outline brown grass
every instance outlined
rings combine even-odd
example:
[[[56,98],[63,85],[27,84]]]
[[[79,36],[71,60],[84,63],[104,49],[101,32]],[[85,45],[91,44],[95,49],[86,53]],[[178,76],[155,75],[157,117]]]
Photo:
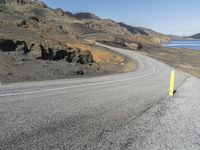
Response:
[[[160,48],[146,48],[143,50],[147,53],[146,54],[167,64],[181,70],[194,76],[200,78],[200,51],[191,50],[187,49],[178,49]]]

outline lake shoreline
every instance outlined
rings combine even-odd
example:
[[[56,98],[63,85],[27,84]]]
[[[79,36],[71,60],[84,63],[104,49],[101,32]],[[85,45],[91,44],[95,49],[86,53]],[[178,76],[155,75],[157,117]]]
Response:
[[[200,51],[200,40],[194,39],[189,39],[185,40],[174,40],[168,43],[162,44],[163,47],[168,48],[184,49],[188,49],[198,51]]]

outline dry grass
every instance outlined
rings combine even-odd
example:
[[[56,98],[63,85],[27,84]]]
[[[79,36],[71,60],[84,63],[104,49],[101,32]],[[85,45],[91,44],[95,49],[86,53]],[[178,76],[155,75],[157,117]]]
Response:
[[[178,49],[160,48],[145,48],[144,51],[145,51],[147,55],[164,62],[165,63],[176,68],[181,70],[194,76],[200,78],[200,51],[196,51],[187,49]]]

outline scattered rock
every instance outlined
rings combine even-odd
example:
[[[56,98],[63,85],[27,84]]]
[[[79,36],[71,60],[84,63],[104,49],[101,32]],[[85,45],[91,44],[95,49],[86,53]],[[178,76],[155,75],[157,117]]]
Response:
[[[26,25],[26,21],[24,20],[20,20],[16,21],[17,28],[18,27],[25,26]]]
[[[84,71],[82,70],[80,70],[74,73],[78,74],[76,75],[84,75]]]
[[[38,18],[34,16],[30,16],[28,19],[38,22],[39,22],[39,19]]]

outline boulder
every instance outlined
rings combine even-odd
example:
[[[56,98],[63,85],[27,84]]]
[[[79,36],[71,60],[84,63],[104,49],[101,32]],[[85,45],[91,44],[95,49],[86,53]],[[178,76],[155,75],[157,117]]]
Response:
[[[82,69],[81,70],[74,72],[78,75],[84,75],[84,71]]]
[[[17,22],[16,20],[16,25],[19,27],[24,26],[22,25],[26,25],[26,21],[24,20],[18,20]]]
[[[81,59],[81,55],[76,53],[72,60],[72,63],[80,63],[82,58]]]
[[[34,44],[34,46],[32,47],[27,55],[33,59],[38,59],[42,57],[41,53],[41,49],[40,44]]]
[[[54,58],[54,60],[60,60],[65,59],[65,58],[68,54],[66,50],[58,50],[60,51],[56,51]]]
[[[84,57],[84,61],[82,62],[87,63],[92,63],[93,61],[93,56],[91,52],[92,51],[85,51],[84,55],[83,59]]]
[[[44,46],[40,45],[41,51],[41,59],[46,60],[53,60],[54,56],[53,50],[50,48],[45,48]]]
[[[25,45],[23,44],[21,45],[19,45],[16,49],[15,51],[19,53],[24,54]]]
[[[62,9],[58,8],[56,9],[54,9],[54,11],[57,15],[62,16],[64,15],[64,11]]]
[[[25,41],[18,41],[16,42],[17,48],[16,47],[15,51],[23,54],[27,54],[29,51],[28,47]]]
[[[15,51],[17,47],[16,43],[14,43],[16,42],[11,39],[0,39],[0,49],[3,51]]]
[[[42,54],[42,48],[40,48],[44,46],[41,46],[41,45],[37,43],[38,44],[32,44],[31,48],[28,50],[30,50],[27,55],[31,58],[33,59],[37,59],[48,58],[44,56],[46,54],[46,50],[44,48],[43,55]]]
[[[73,52],[68,52],[66,59],[67,62],[72,63],[75,56],[76,55],[75,51],[71,51]]]

